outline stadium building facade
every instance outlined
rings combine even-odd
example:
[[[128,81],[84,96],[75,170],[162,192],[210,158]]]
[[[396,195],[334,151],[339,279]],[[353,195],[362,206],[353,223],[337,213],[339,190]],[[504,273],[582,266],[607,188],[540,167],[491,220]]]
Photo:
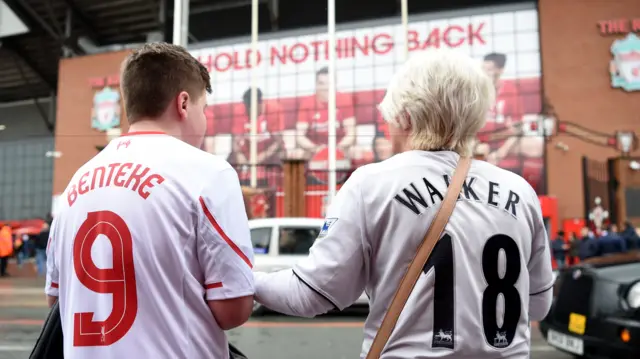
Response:
[[[539,193],[552,230],[557,230],[564,219],[585,218],[594,196],[608,196],[610,191],[596,192],[584,170],[625,153],[631,157],[637,155],[634,135],[630,148],[624,149],[626,134],[640,132],[640,64],[636,57],[640,50],[640,3],[633,0],[584,2],[579,8],[571,0],[543,0],[533,3],[467,9],[409,16],[409,33],[405,37],[399,17],[338,26],[336,34],[337,134],[337,154],[338,182],[345,179],[355,167],[389,157],[388,131],[376,108],[393,73],[403,61],[405,45],[412,52],[445,47],[467,52],[481,63],[496,85],[497,99],[478,138],[477,152],[496,164],[521,174]],[[252,180],[271,194],[271,205],[261,211],[265,215],[282,215],[282,173],[279,169],[283,156],[308,159],[309,174],[307,212],[309,216],[322,216],[327,177],[327,39],[326,27],[261,35],[258,46],[257,85],[259,89],[258,134],[258,168],[253,179],[250,169],[248,92],[251,82],[251,47],[248,37],[199,44],[190,50],[211,71],[213,92],[208,99],[208,132],[203,149],[225,157],[237,168],[242,181],[249,185]],[[53,184],[54,207],[71,175],[113,137],[126,130],[126,121],[118,86],[118,66],[128,52],[115,52],[62,60],[60,65]]]

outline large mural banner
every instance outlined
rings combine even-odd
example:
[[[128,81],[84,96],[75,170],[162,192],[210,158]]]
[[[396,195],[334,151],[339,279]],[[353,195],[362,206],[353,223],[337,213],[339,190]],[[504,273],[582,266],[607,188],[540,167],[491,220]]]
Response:
[[[522,175],[539,191],[543,186],[543,136],[537,123],[541,109],[541,96],[538,15],[536,9],[516,11],[488,12],[479,9],[475,15],[440,17],[434,20],[434,15],[410,22],[407,40],[410,53],[445,47],[464,51],[478,60],[494,82],[497,96],[484,128],[479,135],[476,151],[484,154],[488,161]],[[326,183],[328,128],[328,42],[326,33],[321,28],[317,32],[264,40],[259,43],[257,72],[258,86],[258,136],[257,140],[258,185],[264,187],[277,187],[278,176],[272,174],[269,165],[277,166],[285,155],[309,160],[310,184]],[[388,131],[376,107],[380,101],[392,75],[402,63],[405,38],[400,23],[391,25],[381,22],[336,32],[337,136],[337,168],[344,176],[360,165],[388,158],[391,154]],[[238,168],[242,181],[249,183],[249,135],[251,48],[249,42],[200,49],[191,51],[211,72],[213,93],[209,96],[207,114],[209,123],[204,149],[225,157]]]

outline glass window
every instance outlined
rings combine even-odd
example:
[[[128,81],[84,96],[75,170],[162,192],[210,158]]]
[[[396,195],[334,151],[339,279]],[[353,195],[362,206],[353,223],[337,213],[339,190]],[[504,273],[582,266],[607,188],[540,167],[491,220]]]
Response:
[[[318,236],[320,231],[320,227],[282,227],[280,231],[279,254],[289,254],[304,255],[308,254],[310,248]]]
[[[265,227],[261,228],[255,228],[250,230],[252,244],[254,249],[254,254],[267,254],[269,250],[270,241],[271,237],[272,229],[271,227]]]
[[[0,145],[0,197],[4,201],[0,206],[0,219],[30,219],[45,216],[51,209],[52,178],[53,168],[53,159],[45,157],[46,151],[54,148],[53,136],[15,141],[3,141]]]

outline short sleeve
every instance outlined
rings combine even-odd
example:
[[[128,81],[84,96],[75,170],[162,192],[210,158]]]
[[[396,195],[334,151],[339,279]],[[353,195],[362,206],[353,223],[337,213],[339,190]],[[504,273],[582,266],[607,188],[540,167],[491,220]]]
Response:
[[[305,98],[300,101],[298,109],[298,114],[297,123],[309,123],[309,114],[312,110],[312,106],[310,106],[309,98]]]
[[[197,238],[197,257],[204,275],[204,284],[207,300],[221,300],[253,295],[255,290],[252,270],[253,262],[253,254],[245,206],[237,174],[232,168],[228,167],[215,175],[204,189],[199,199],[199,220]]]
[[[554,279],[551,261],[551,257],[547,232],[544,223],[539,200],[535,196],[532,208],[534,224],[533,231],[533,238],[531,256],[528,264],[528,268],[530,279],[530,295],[537,295],[545,292],[551,289],[554,283]]]
[[[365,218],[363,211],[359,185],[361,176],[357,170],[343,186],[333,200],[327,213],[327,217],[319,235],[311,249],[309,256],[299,261],[294,267],[293,272],[299,279],[316,292],[323,296],[336,307],[341,310],[353,304],[363,292],[368,278],[365,268],[365,255],[364,246],[365,236],[364,225]]]
[[[56,261],[56,247],[57,243],[55,241],[56,236],[55,233],[56,221],[54,220],[49,232],[49,236],[46,251],[47,255],[46,264],[47,269],[45,287],[45,294],[51,296],[59,296],[59,273]]]

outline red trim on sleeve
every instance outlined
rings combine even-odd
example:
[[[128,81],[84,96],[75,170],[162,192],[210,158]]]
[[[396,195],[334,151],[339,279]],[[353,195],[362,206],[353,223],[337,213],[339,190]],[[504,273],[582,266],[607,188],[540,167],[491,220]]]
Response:
[[[205,290],[212,289],[222,288],[223,286],[222,282],[213,282],[215,283],[205,284]]]
[[[220,235],[224,240],[241,259],[252,269],[252,264],[248,258],[236,244],[226,235],[213,216],[207,207],[202,197],[200,197],[199,200],[202,208],[207,218],[214,228]]]
[[[51,287],[54,288],[59,288],[59,284],[54,282],[51,282]]]

